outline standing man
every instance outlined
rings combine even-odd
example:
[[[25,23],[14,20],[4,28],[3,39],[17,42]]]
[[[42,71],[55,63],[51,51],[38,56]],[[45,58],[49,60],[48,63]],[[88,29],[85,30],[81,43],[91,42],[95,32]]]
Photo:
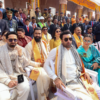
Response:
[[[23,20],[20,15],[18,11],[16,9],[14,12],[14,16],[15,15],[13,19],[15,19],[17,21],[18,27],[24,26]]]
[[[33,27],[29,25],[30,21],[29,23],[29,19],[26,19],[25,21],[25,25],[20,28],[23,28],[25,31],[25,35],[30,37],[33,38]]]
[[[50,19],[53,20],[53,14],[51,12],[51,8],[49,8],[48,11],[48,17],[52,18]]]
[[[37,7],[35,12],[36,16],[36,23],[40,22],[39,21],[39,19],[37,18],[41,17],[41,15],[39,7]]]
[[[54,18],[55,19],[59,20],[59,15],[58,11],[56,11],[56,15],[54,15],[53,20],[54,22]]]
[[[18,36],[18,40],[17,44],[23,47],[24,47],[33,39],[30,37],[25,35],[25,30],[22,28],[18,28],[17,31]]]
[[[85,74],[85,70],[83,65],[82,67],[82,63],[79,55],[76,49],[73,47],[72,42],[72,37],[70,32],[63,32],[60,37],[62,42],[60,46],[56,48],[55,48],[50,52],[48,57],[44,65],[44,68],[48,75],[53,81],[57,88],[59,89],[71,98],[70,92],[69,95],[63,90],[66,90],[67,91],[66,87],[70,89],[76,94],[77,100],[94,100],[91,95],[94,95],[94,92],[90,93],[92,92],[89,91],[94,90],[97,95],[96,91],[99,91],[98,92],[99,94],[100,90],[99,86],[98,86],[94,83],[93,83],[90,77],[86,72]],[[61,99],[60,95],[58,95],[57,100],[66,100],[62,98]],[[54,67],[55,71],[54,72],[51,68],[51,66]],[[89,82],[87,84],[84,84],[84,81],[85,79],[85,82]],[[94,97],[95,99],[95,97],[99,100],[98,96]],[[88,89],[87,87],[86,89],[87,85],[89,85]],[[81,79],[82,76],[83,82]],[[89,89],[91,86],[91,90]],[[86,78],[88,80],[86,81]],[[54,65],[55,62],[55,67]],[[97,90],[95,91],[96,88]],[[93,84],[92,86],[92,82]],[[83,83],[84,85],[83,87]]]
[[[89,22],[90,21],[86,20],[85,21],[83,24],[84,29],[84,33],[87,33],[87,27],[89,26]]]
[[[68,17],[67,22],[62,29],[62,31],[70,30],[72,33],[72,25],[70,23],[70,19]]]
[[[79,22],[79,17],[78,19],[77,17],[76,22],[77,23],[73,24],[72,28],[73,30],[72,32],[73,34],[75,29],[78,25],[80,27],[82,31],[81,32],[82,36],[84,33],[84,29],[83,24]]]
[[[47,20],[48,14],[48,10],[49,9],[45,8],[43,14],[42,15],[44,18],[45,23]]]
[[[32,17],[32,22],[29,23],[29,25],[33,27],[33,31],[37,26],[36,19],[35,17]]]
[[[76,19],[74,14],[73,17],[71,19],[72,26],[74,26],[72,25],[76,23]]]
[[[100,41],[100,20],[99,18],[99,23],[96,25],[96,29],[95,34],[96,42]]]
[[[29,4],[27,9],[24,9],[24,12],[27,18],[31,21],[31,19],[33,16],[36,17],[34,10],[33,10],[31,5]]]
[[[0,41],[2,38],[1,37],[3,32],[5,31],[9,31],[9,28],[7,23],[6,20],[2,19],[3,17],[3,15],[1,11],[0,13]]]
[[[14,32],[9,32],[9,34],[8,32],[6,36],[7,42],[7,44],[3,45],[5,46],[0,47],[0,100],[12,100],[10,99],[16,100],[14,99],[19,100],[27,100],[28,98],[29,93],[30,89],[29,87],[29,83],[26,77],[23,75],[24,80],[25,81],[19,84],[17,80],[18,75],[25,74],[25,70],[24,72],[23,67],[26,67],[24,66],[23,65],[23,61],[24,55],[23,48],[21,48],[21,47],[17,45],[17,34]],[[10,93],[10,91],[13,89],[17,90],[16,91],[16,93],[12,93],[12,97]],[[16,97],[16,98],[14,97],[15,95]]]
[[[5,14],[6,10],[2,8],[2,6],[3,2],[1,0],[0,3],[0,10],[2,13],[4,18],[4,12]]]
[[[12,11],[8,11],[7,14],[7,18],[6,19],[9,29],[10,32],[16,32],[18,27],[17,21],[12,18]]]
[[[63,12],[61,12],[59,18],[59,22],[60,20],[62,24],[62,20],[65,18]]]
[[[50,79],[43,68],[43,66],[47,58],[48,51],[47,50],[47,45],[45,41],[41,40],[42,36],[42,33],[41,28],[38,27],[34,29],[34,37],[32,41],[27,44],[25,48],[26,50],[27,57],[29,60],[29,61],[33,62],[35,66],[34,65],[36,72],[34,73],[38,72],[39,74],[35,80],[36,80],[37,86],[38,96],[38,100],[49,100],[49,99],[45,97],[48,97],[49,91],[48,91],[50,83]],[[32,74],[31,72],[31,74],[30,77]]]
[[[52,35],[55,28],[58,27],[58,20],[56,19],[55,18],[53,23],[55,24],[51,24],[50,27],[50,34]]]
[[[77,47],[77,48],[83,44],[83,39],[81,33],[81,28],[78,26],[77,26],[74,31],[74,34],[73,34]]]
[[[37,25],[39,27],[42,29],[44,25],[45,27],[46,25],[44,22],[44,17],[42,16],[38,19],[40,20]]]
[[[48,27],[48,32],[50,32],[50,25],[53,24],[51,20],[51,17],[48,17],[47,20],[46,24],[45,22],[47,29]]]
[[[20,15],[22,19],[24,24],[25,24],[26,16],[23,12],[22,8],[18,8],[20,9],[18,10]]]

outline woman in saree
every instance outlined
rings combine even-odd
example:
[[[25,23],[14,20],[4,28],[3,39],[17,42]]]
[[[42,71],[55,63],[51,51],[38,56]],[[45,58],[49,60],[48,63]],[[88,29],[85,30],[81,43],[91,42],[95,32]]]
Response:
[[[98,74],[98,82],[100,87],[100,54],[98,50],[92,45],[93,40],[93,36],[90,34],[85,34],[83,40],[83,45],[80,46],[77,50],[80,56],[83,61],[85,68],[96,71]]]

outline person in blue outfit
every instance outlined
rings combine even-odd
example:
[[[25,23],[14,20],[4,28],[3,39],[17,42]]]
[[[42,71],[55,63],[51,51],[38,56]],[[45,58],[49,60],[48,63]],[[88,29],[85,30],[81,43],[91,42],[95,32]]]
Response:
[[[98,82],[100,87],[100,54],[98,50],[92,45],[93,40],[93,36],[90,34],[85,34],[84,37],[83,41],[83,45],[80,46],[77,50],[80,56],[83,61],[85,68],[96,71],[97,73],[98,71]]]

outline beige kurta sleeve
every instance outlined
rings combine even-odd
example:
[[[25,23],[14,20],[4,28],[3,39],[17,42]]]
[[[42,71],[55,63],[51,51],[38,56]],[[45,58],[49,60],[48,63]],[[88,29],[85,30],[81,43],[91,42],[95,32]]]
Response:
[[[2,68],[1,70],[2,66],[0,62],[0,83],[2,83],[6,85],[8,85],[11,80],[9,76],[9,75],[6,74],[3,70]]]
[[[41,63],[35,62],[34,59],[33,54],[32,43],[31,42],[27,44],[25,48],[26,53],[26,57],[27,57],[30,63],[30,66],[37,67],[38,67],[42,64]]]

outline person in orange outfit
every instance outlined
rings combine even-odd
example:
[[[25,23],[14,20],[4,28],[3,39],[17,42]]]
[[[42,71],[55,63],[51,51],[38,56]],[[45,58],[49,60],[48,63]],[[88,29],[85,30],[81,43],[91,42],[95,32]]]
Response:
[[[74,23],[76,23],[75,15],[74,14],[71,20],[73,26]]]

